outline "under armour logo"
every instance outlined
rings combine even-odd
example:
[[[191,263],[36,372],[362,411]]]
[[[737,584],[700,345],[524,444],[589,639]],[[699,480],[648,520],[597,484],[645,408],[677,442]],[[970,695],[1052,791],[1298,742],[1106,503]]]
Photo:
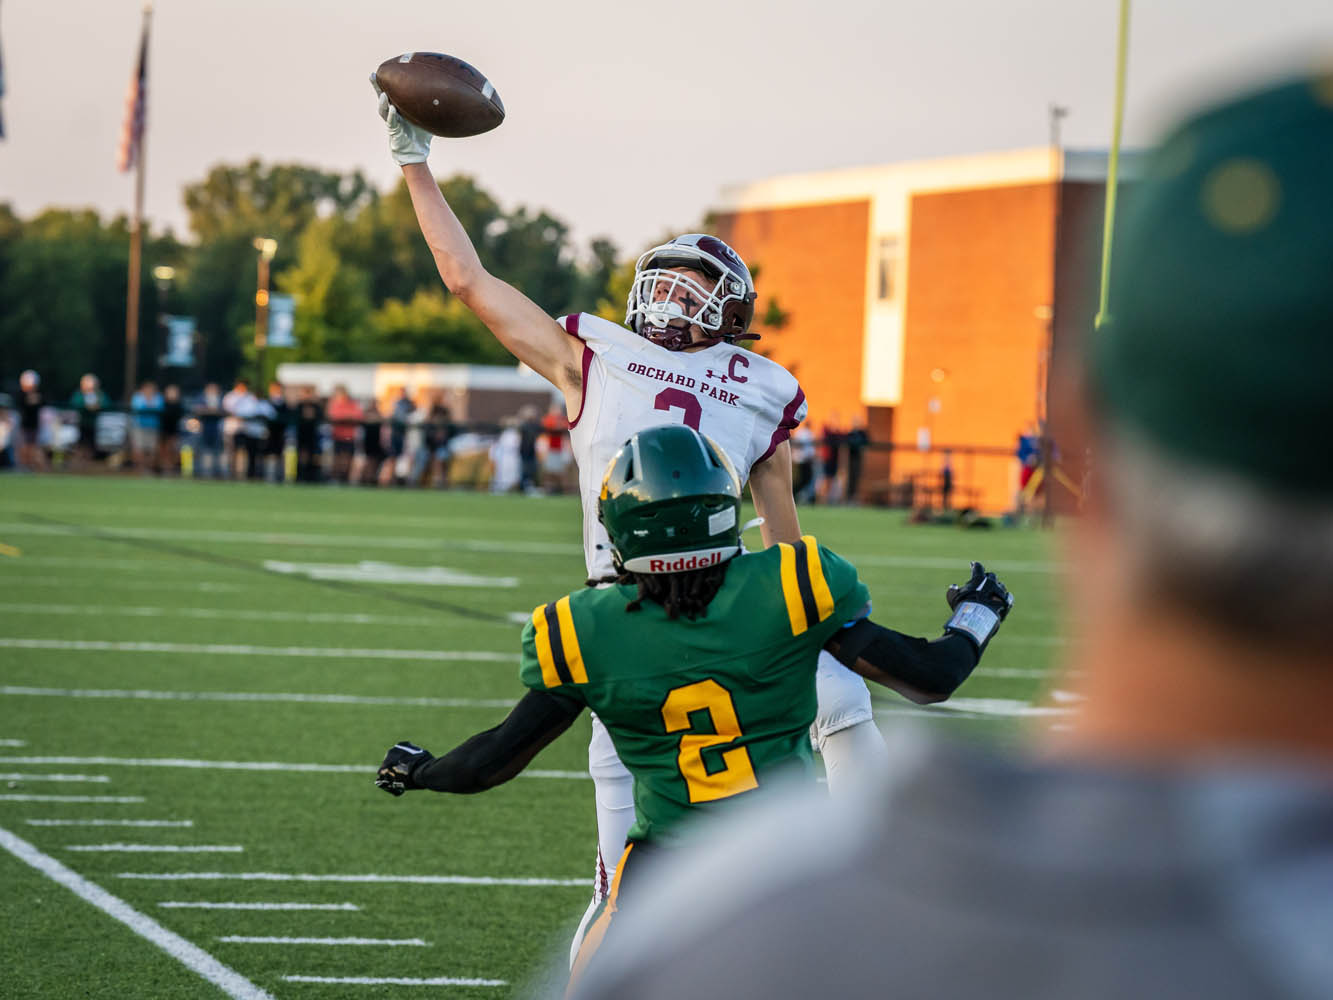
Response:
[[[715,379],[725,384],[729,380],[728,376],[718,373],[716,373],[710,368],[706,370],[706,377],[708,378]]]

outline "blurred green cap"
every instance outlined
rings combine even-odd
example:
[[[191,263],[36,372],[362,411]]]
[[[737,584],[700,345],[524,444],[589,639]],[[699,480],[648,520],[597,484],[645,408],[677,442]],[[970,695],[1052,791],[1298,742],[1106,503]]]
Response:
[[[1333,76],[1299,79],[1230,101],[1185,122],[1150,155],[1145,176],[1131,192],[1132,205],[1115,239],[1109,303],[1110,322],[1094,333],[1088,356],[1090,379],[1104,417],[1171,454],[1289,493],[1333,494],[1333,262]]]

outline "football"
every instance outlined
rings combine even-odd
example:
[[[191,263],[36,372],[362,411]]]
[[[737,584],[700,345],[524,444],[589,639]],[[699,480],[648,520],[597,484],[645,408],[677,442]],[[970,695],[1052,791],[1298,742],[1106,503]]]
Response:
[[[505,112],[501,99],[487,78],[467,62],[446,54],[426,52],[409,52],[384,61],[375,72],[378,84],[402,117],[436,136],[456,138],[477,135],[494,129],[504,120]]]

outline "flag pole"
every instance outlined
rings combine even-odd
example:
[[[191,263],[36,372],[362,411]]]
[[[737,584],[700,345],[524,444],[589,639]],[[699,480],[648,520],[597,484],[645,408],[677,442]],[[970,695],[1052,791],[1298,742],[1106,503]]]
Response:
[[[130,240],[126,319],[126,350],[124,372],[123,401],[128,409],[135,386],[138,345],[142,242],[142,231],[147,123],[147,107],[146,91],[148,39],[153,4],[146,3],[143,12],[143,24],[139,62],[136,72],[138,83],[137,100],[140,104],[137,121],[130,121],[129,126],[134,132],[130,139],[133,148],[135,175],[135,191]],[[133,115],[137,112],[131,107],[128,114]]]

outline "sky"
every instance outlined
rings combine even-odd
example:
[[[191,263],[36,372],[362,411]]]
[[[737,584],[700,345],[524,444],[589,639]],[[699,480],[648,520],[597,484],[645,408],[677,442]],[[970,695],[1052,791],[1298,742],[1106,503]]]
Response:
[[[450,0],[158,0],[152,21],[145,213],[156,230],[168,225],[188,239],[181,190],[218,163],[299,162],[339,171],[359,169],[384,190],[398,179],[366,76],[383,60],[408,50],[445,51],[470,61],[492,80],[507,107],[506,123],[482,137],[435,141],[430,163],[438,176],[470,173],[505,206],[543,208],[569,223],[578,241],[609,235],[627,256],[671,232],[693,229],[726,186],[781,174],[1044,145],[1051,102],[1064,106],[1063,146],[1105,149],[1110,138],[1118,0],[738,0],[668,5],[609,0],[490,0],[465,4]],[[141,0],[1,0],[5,137],[0,143],[0,199],[26,218],[47,206],[94,207],[107,216],[131,211],[133,176],[116,171],[115,155],[141,22]],[[1137,0],[1132,15],[1124,142],[1141,146],[1196,102],[1320,57],[1333,62],[1333,1],[1318,0]]]

